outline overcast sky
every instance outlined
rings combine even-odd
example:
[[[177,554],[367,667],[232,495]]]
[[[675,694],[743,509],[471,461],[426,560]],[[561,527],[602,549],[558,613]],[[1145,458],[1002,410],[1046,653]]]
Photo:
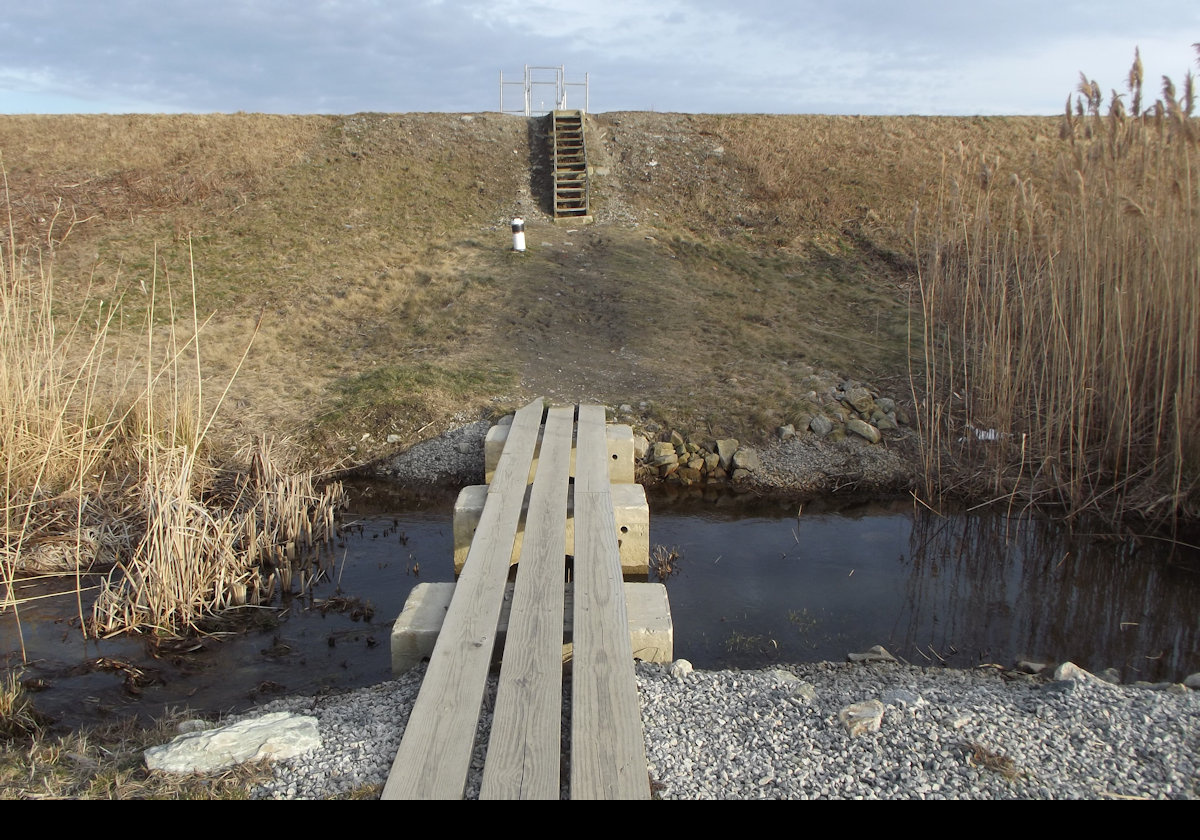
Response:
[[[564,66],[568,83],[590,76],[590,110],[888,114],[1050,114],[1059,113],[1083,70],[1107,92],[1123,88],[1135,47],[1140,46],[1151,103],[1167,74],[1180,86],[1188,69],[1197,70],[1194,42],[1200,41],[1200,0],[1087,0],[575,0],[8,0],[0,22],[0,113],[248,112],[323,113],[498,110],[501,79],[521,82],[524,65]],[[533,106],[552,107],[553,87],[537,86]],[[507,87],[505,108],[521,108],[521,87]],[[582,107],[582,88],[568,88],[568,107]]]

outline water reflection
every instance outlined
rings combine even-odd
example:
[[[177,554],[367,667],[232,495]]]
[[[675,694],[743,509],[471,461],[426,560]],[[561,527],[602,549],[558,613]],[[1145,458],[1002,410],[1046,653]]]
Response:
[[[913,664],[968,666],[989,662],[1010,665],[1017,660],[1060,661],[1068,658],[1089,669],[1117,668],[1125,679],[1176,680],[1200,668],[1200,564],[1196,550],[1143,540],[1118,541],[1072,532],[1048,520],[986,512],[943,517],[910,503],[874,504],[834,512],[810,507],[783,511],[773,504],[732,512],[719,504],[660,500],[657,511],[651,502],[651,542],[677,547],[682,557],[667,585],[676,622],[676,653],[709,667],[759,665],[775,661],[837,659],[879,643]]]
[[[1135,539],[1117,540],[1072,532],[1059,524],[1044,519],[987,514],[943,518],[921,510],[913,516],[906,598],[910,613],[906,636],[918,645],[951,646],[956,638],[969,638],[981,657],[994,656],[1005,663],[1012,657],[1048,660],[1071,658],[1088,669],[1118,668],[1124,680],[1178,678],[1196,669],[1200,628],[1197,624],[1197,556],[1194,549],[1175,549],[1167,544]]]

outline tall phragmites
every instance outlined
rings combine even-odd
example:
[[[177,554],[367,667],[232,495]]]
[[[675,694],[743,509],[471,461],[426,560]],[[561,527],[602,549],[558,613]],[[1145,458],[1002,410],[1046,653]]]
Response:
[[[1090,510],[1163,522],[1200,515],[1200,154],[1192,113],[1191,75],[1180,98],[1167,78],[1160,99],[1148,113],[1141,109],[1142,67],[1137,54],[1128,79],[1129,112],[1115,93],[1103,117],[1098,84],[1082,75],[1074,106],[1068,98],[1056,175],[1050,184],[1013,172],[1008,178],[982,177],[1005,166],[1002,160],[966,150],[946,163],[942,185],[930,217],[917,229],[928,391],[921,419],[928,439],[927,474],[932,484],[948,485],[957,468],[974,489],[1014,503],[1051,503],[1076,513]]]

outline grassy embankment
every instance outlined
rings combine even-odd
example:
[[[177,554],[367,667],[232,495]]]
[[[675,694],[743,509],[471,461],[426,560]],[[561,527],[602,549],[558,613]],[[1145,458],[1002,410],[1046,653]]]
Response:
[[[968,119],[602,115],[591,128],[603,138],[593,155],[610,170],[595,186],[599,224],[584,235],[546,227],[523,195],[529,162],[525,121],[482,115],[467,123],[449,115],[2,118],[0,124],[11,223],[5,256],[5,575],[11,580],[21,547],[66,532],[98,554],[114,536],[89,529],[140,506],[135,539],[175,543],[153,511],[186,508],[182,530],[212,516],[208,502],[245,499],[249,473],[219,470],[241,446],[266,431],[297,436],[312,466],[370,458],[388,433],[409,441],[454,421],[521,401],[540,386],[537,348],[588,304],[621,315],[582,333],[596,342],[614,330],[641,366],[611,369],[596,398],[651,403],[655,419],[694,431],[760,437],[801,409],[796,401],[822,369],[891,386],[912,376],[922,403],[930,482],[943,488],[975,470],[979,454],[956,445],[966,422],[1013,436],[982,450],[994,471],[961,491],[1090,508],[1116,499],[1156,516],[1195,515],[1196,442],[1195,151],[1190,95],[1166,94],[1154,120],[1099,116],[1098,92],[1088,87],[1085,114],[1059,139],[1057,121],[1033,118]],[[532,214],[530,255],[519,260],[504,252],[506,218]],[[908,324],[929,339],[923,366],[909,367]],[[556,301],[576,270],[588,281],[579,298]],[[211,531],[215,543],[231,545],[248,537],[229,524]],[[140,582],[109,615],[148,600]],[[261,528],[255,503],[241,507],[240,527]],[[174,306],[168,287],[192,287],[191,304]],[[213,605],[175,610],[185,627]],[[229,570],[214,591],[242,598]],[[177,497],[156,499],[150,489],[175,485]]]
[[[914,199],[929,194],[940,177],[942,155],[962,141],[996,149],[1022,163],[1046,154],[1057,127],[1051,120],[812,117],[744,117],[612,114],[592,118],[592,157],[608,170],[595,183],[597,226],[580,235],[549,227],[527,197],[530,159],[526,121],[483,114],[466,123],[453,115],[78,117],[8,117],[0,125],[19,243],[53,252],[60,306],[78,305],[84,291],[112,300],[123,292],[123,317],[134,324],[154,261],[162,276],[187,276],[190,244],[198,279],[198,309],[207,318],[206,351],[213,377],[227,377],[261,313],[261,329],[217,427],[241,438],[267,430],[302,441],[315,464],[353,463],[384,453],[388,434],[410,442],[460,419],[517,403],[555,381],[537,360],[574,323],[596,344],[562,375],[587,380],[587,364],[621,349],[637,362],[615,367],[589,396],[614,402],[650,402],[658,419],[687,431],[760,439],[801,412],[797,402],[819,370],[870,381],[898,395],[906,386],[912,262],[903,229]],[[530,214],[530,253],[521,261],[506,253],[508,217]],[[573,278],[576,295],[559,294]]]

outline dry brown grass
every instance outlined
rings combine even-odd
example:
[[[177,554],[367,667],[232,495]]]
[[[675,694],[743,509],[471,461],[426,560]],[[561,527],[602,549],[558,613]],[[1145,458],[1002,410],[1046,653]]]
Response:
[[[0,145],[11,186],[10,205],[16,240],[53,250],[86,225],[96,226],[189,207],[229,212],[245,205],[251,194],[280,169],[303,161],[330,123],[330,118],[256,116],[252,119],[229,119],[219,115],[125,116],[96,119],[83,116],[46,116],[24,115],[0,119]],[[80,142],[90,149],[85,158],[80,156]]]
[[[1190,101],[1162,100],[1138,118],[1128,116],[1119,98],[1103,116],[1098,85],[1084,78],[1073,110],[1069,101],[1052,177],[1033,176],[1005,159],[966,147],[947,159],[941,192],[916,225],[925,316],[926,373],[930,394],[923,415],[928,442],[927,475],[947,486],[957,472],[971,492],[1017,502],[1063,505],[1073,514],[1089,510],[1168,523],[1200,514],[1200,191],[1200,138]],[[973,429],[988,430],[987,443]],[[1139,102],[1140,86],[1129,92]]]
[[[721,127],[736,164],[751,173],[760,216],[759,222],[781,243],[800,249],[831,249],[848,239],[861,238],[896,259],[909,260],[910,248],[903,235],[913,202],[935,188],[941,176],[941,161],[946,151],[962,144],[1001,149],[1014,166],[1044,172],[1048,168],[1047,149],[1058,129],[1054,119],[1031,117],[968,118],[930,118],[835,116],[725,117]]]

